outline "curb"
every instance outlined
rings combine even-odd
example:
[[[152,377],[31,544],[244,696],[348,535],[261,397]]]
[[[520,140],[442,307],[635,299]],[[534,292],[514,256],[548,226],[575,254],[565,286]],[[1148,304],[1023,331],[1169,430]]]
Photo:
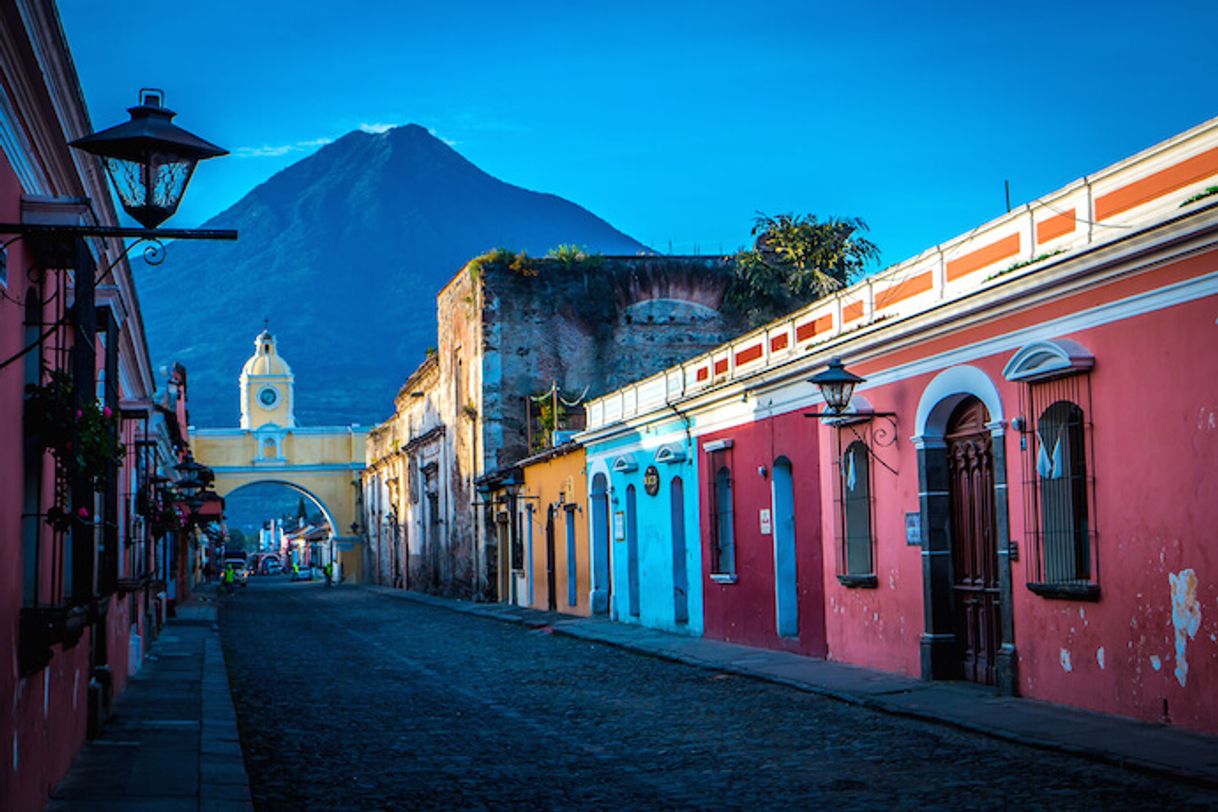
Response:
[[[606,638],[580,628],[581,619],[566,614],[553,619],[531,618],[518,609],[496,604],[480,604],[385,587],[367,586],[368,591],[448,610],[531,628],[550,626],[554,633],[570,638],[604,645],[657,659],[721,673],[728,673],[766,683],[779,685],[872,711],[947,727],[1049,752],[1057,752],[1120,768],[1191,784],[1210,789],[1218,788],[1218,773],[1199,772],[1162,763],[1119,754],[1102,748],[1082,746],[1028,735],[929,712],[895,705],[880,698],[839,691],[805,681],[778,676],[735,665],[711,662],[691,656],[633,644],[627,641]],[[1071,712],[1080,712],[1074,708],[1063,708]]]
[[[199,809],[203,812],[254,808],[236,718],[219,631],[219,606],[213,603],[209,606],[212,624],[210,634],[204,643],[199,762]]]

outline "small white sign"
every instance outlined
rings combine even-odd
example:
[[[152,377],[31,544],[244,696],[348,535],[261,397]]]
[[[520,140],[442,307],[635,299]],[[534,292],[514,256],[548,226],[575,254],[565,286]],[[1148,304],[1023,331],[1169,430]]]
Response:
[[[771,511],[767,508],[761,508],[759,512],[760,528],[761,535],[768,535],[772,533],[771,520]]]
[[[614,513],[613,520],[613,534],[615,541],[625,541],[625,529],[624,512],[619,511]]]

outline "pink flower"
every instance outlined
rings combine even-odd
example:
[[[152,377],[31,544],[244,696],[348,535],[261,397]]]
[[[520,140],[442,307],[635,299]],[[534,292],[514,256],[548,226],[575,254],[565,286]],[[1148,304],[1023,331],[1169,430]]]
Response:
[[[78,509],[77,513],[80,518],[84,519],[88,519],[90,515],[88,509],[82,506]]]
[[[112,411],[110,407],[106,406],[103,410],[104,417],[109,418],[112,416]]]

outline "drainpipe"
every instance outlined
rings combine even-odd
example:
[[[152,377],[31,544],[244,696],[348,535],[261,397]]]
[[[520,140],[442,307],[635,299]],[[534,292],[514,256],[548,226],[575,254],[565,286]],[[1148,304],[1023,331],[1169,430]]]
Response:
[[[691,422],[686,413],[678,409],[674,403],[666,400],[666,406],[674,412],[678,418],[682,420],[686,437],[686,444],[689,451],[691,464],[696,451],[692,444]]]

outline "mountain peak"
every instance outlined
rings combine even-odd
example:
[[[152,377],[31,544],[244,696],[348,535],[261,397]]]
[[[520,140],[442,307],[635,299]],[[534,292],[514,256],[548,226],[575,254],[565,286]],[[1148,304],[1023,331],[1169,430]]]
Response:
[[[406,371],[413,368],[435,339],[435,294],[470,258],[500,246],[540,255],[561,243],[577,244],[605,254],[636,254],[649,249],[581,207],[562,198],[513,186],[484,172],[421,124],[411,123],[376,132],[357,130],[277,173],[210,223],[240,231],[238,243],[175,243],[159,273],[141,273],[141,301],[156,363],[183,362],[191,372],[192,417],[202,426],[236,425],[238,405],[236,381],[251,336],[248,327],[268,316],[283,327],[276,331],[283,353],[292,359],[300,396],[296,411],[303,425],[374,423],[392,409],[392,400]],[[179,280],[206,277],[209,295],[201,302]]]
[[[417,123],[406,123],[408,124],[394,126],[384,132],[392,137],[419,136],[423,136],[434,139],[435,137],[432,131]]]
[[[364,124],[347,134],[376,139],[395,140],[410,138],[433,140],[438,140],[431,129],[417,123],[410,123],[397,125],[375,124]]]

